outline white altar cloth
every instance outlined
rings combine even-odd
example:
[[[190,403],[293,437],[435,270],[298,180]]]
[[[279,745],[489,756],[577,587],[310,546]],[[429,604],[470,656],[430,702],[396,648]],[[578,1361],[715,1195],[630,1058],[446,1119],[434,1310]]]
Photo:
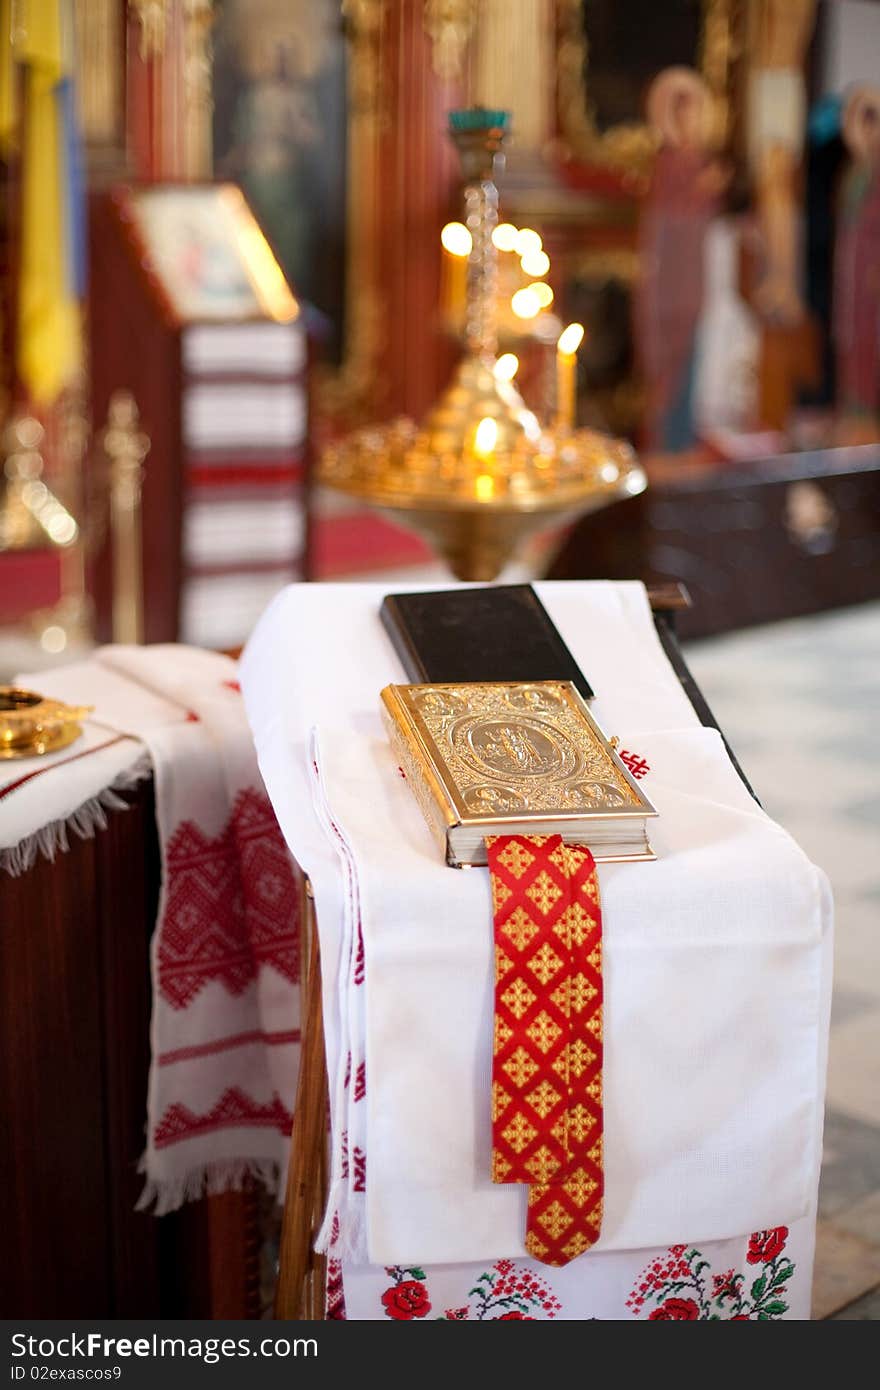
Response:
[[[625,748],[635,747],[651,768],[641,784],[661,813],[651,832],[658,859],[654,864],[599,865],[603,921],[604,1037],[604,1215],[596,1250],[629,1249],[720,1239],[798,1219],[810,1209],[819,1166],[823,984],[830,912],[824,880],[793,842],[759,810],[734,771],[717,732],[703,728],[650,734],[620,730]],[[488,869],[456,873],[445,865],[386,744],[321,726],[315,750],[330,841],[344,840],[345,868],[356,880],[344,932],[355,961],[362,933],[364,966],[343,992],[345,1046],[358,1087],[344,1089],[334,1117],[339,1143],[332,1201],[341,1222],[342,1248],[352,1257],[387,1264],[473,1261],[525,1255],[526,1187],[491,1183],[489,1105],[492,1059],[494,956]],[[364,1193],[354,1165],[362,1154],[367,1176]]]
[[[359,746],[382,738],[377,692],[389,681],[406,679],[377,615],[384,587],[366,586],[301,586],[284,591],[271,605],[250,642],[242,664],[242,682],[264,779],[291,849],[312,880],[316,897],[324,976],[324,998],[336,1162],[329,1215],[347,1211],[339,1193],[352,1187],[354,1157],[339,1133],[352,1121],[355,1087],[351,1084],[349,960],[341,957],[346,931],[345,891],[337,853],[311,807],[309,733],[317,724],[334,739],[334,758],[344,764],[345,752],[338,731],[352,730]],[[795,901],[781,937],[761,943],[779,949],[769,996],[759,989],[752,1004],[762,1011],[786,986],[786,953],[801,953],[801,973],[792,1004],[805,1048],[798,1096],[781,1107],[794,1122],[793,1149],[773,1156],[774,1182],[750,1205],[740,1199],[747,1187],[732,1168],[733,1149],[710,1152],[708,1168],[717,1179],[716,1212],[694,1205],[700,1225],[682,1230],[653,1221],[650,1201],[634,1214],[612,1209],[608,1245],[629,1250],[684,1239],[702,1241],[710,1254],[718,1240],[782,1221],[793,1222],[792,1236],[809,1245],[810,1214],[817,1186],[830,972],[830,904],[824,879],[750,800],[722,752],[719,777],[705,796],[741,818],[741,825],[785,842],[788,870],[803,888],[803,901]],[[536,586],[544,603],[597,692],[593,710],[606,729],[662,747],[663,735],[720,748],[716,735],[704,733],[658,642],[643,587],[635,584],[547,583]],[[520,1256],[521,1245],[497,1246],[496,1235],[474,1250],[458,1244],[462,1228],[453,1221],[453,1243],[416,1245],[419,1236],[440,1236],[441,1222],[434,1218],[414,1227],[404,1208],[402,1224],[395,1220],[390,1168],[383,1169],[380,1112],[386,1120],[391,1096],[378,1080],[369,1147],[378,1160],[366,1185],[370,1258],[389,1269],[409,1260],[433,1260],[446,1271],[470,1258],[490,1265],[495,1256]],[[626,958],[618,901],[626,902],[626,883],[645,885],[670,865],[602,866],[600,876],[605,911],[606,959]],[[665,1219],[688,1216],[686,1183],[678,1173],[678,1198],[656,1209]],[[667,923],[668,944],[682,943],[701,925],[697,919]],[[421,853],[437,856],[413,804],[409,823],[414,837],[426,836]],[[482,871],[460,876],[437,865],[441,883],[471,878],[477,895]],[[758,1083],[754,1092],[766,1120],[774,1097]],[[377,821],[384,827],[390,783],[376,797]],[[726,882],[718,895],[729,916],[737,884]],[[735,934],[724,943],[732,966],[736,959]],[[745,1129],[751,1118],[747,1102],[738,1119]],[[740,1195],[726,1207],[727,1182]],[[516,1205],[515,1189],[496,1194]],[[803,1296],[798,1305],[789,1315],[806,1316]],[[719,904],[713,901],[702,922],[709,923]],[[638,1018],[617,1007],[632,1029]],[[742,970],[735,968],[738,990],[746,987]],[[688,981],[677,991],[684,1007]],[[357,792],[366,799],[370,788],[363,782]],[[711,1036],[710,1020],[704,1019],[704,1038]],[[761,903],[760,884],[749,899]],[[613,1140],[605,1156],[609,1172]]]

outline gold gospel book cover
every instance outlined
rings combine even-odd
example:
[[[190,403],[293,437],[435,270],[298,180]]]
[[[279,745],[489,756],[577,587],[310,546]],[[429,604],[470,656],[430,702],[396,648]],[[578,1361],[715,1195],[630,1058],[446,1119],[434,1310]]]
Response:
[[[381,693],[385,723],[395,755],[431,830],[442,844],[448,864],[455,867],[487,864],[485,837],[500,834],[560,834],[569,842],[587,845],[598,862],[655,859],[647,837],[647,820],[658,813],[627,771],[571,681],[546,681],[530,683],[388,685]]]

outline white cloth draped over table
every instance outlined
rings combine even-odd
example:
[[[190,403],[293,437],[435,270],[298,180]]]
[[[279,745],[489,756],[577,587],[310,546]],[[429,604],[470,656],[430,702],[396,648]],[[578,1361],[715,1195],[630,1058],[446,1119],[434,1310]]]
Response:
[[[106,812],[125,805],[117,793],[130,788],[151,774],[149,755],[141,739],[92,720],[84,720],[82,736],[67,748],[43,756],[0,763],[0,869],[15,876],[27,870],[40,855],[50,859],[68,848],[71,837],[89,838],[106,825]],[[122,682],[105,667],[92,660],[62,669],[74,673],[69,683],[60,670],[17,677],[17,684],[66,701],[94,705],[106,697],[112,700]],[[183,722],[186,712],[145,691],[139,712],[143,730],[171,721]]]
[[[821,946],[828,913],[822,878],[791,840],[760,811],[741,784],[715,731],[696,729],[663,734],[621,732],[624,748],[637,750],[651,767],[641,784],[661,813],[651,832],[656,864],[599,866],[604,926],[604,1216],[598,1249],[627,1249],[724,1238],[802,1217],[810,1207],[819,1165]],[[356,1103],[350,1084],[337,1127],[347,1133],[353,1181],[355,1153],[366,1154],[365,1211],[367,1241],[351,1239],[344,1201],[338,1201],[346,1254],[384,1264],[471,1261],[524,1254],[526,1188],[491,1183],[490,1095],[494,962],[488,870],[453,872],[446,867],[386,744],[322,728],[316,751],[328,824],[342,837],[356,877],[356,895],[344,929],[348,942],[363,934],[365,989],[348,991],[358,1035],[345,1038],[366,1104]]]
[[[635,584],[545,583],[535,587],[597,693],[594,714],[649,766],[641,783],[662,814],[651,826],[657,863],[600,866],[605,945],[605,1218],[600,1246],[569,1268],[593,1270],[615,1250],[631,1274],[647,1248],[698,1242],[712,1267],[753,1232],[787,1223],[800,1252],[798,1294],[790,1283],[785,1315],[806,1316],[819,1159],[830,977],[831,908],[825,879],[747,794],[715,732],[702,729],[659,644],[643,587]],[[292,851],[313,880],[321,944],[333,1135],[330,1202],[321,1242],[343,1259],[351,1316],[397,1316],[386,1270],[402,1281],[431,1261],[434,1281],[489,1277],[499,1258],[539,1271],[523,1254],[525,1192],[489,1183],[492,930],[487,870],[447,870],[384,740],[378,709],[379,688],[404,676],[378,617],[380,586],[287,589],[269,608],[244,654],[242,682],[267,788]],[[562,1317],[651,1315],[625,1306],[628,1289],[616,1314],[585,1312],[586,1302],[566,1294]],[[719,1316],[738,1316],[732,1298],[722,1302]],[[559,1288],[558,1270],[540,1274]]]
[[[247,1175],[259,1176],[274,1191],[286,1165],[299,1058],[299,905],[292,867],[262,784],[232,659],[179,645],[101,648],[87,661],[21,678],[19,682],[70,703],[94,705],[81,740],[55,755],[8,764],[0,782],[0,846],[11,868],[24,869],[40,849],[49,854],[66,847],[67,828],[86,835],[101,827],[105,807],[123,804],[113,791],[153,772],[162,863],[162,891],[151,951],[153,1002],[143,1205],[154,1201],[159,1214],[203,1193],[238,1186]]]

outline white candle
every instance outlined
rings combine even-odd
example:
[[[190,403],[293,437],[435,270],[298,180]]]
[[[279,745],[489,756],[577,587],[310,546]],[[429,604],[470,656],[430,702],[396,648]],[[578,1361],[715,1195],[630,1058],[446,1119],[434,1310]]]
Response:
[[[578,323],[572,323],[561,333],[557,343],[557,423],[560,428],[572,429],[575,423],[576,403],[576,369],[577,353],[584,336],[584,327]]]

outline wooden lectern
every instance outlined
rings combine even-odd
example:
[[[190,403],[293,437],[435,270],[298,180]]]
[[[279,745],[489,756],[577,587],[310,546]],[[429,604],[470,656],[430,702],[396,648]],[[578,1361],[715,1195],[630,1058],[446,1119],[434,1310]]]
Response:
[[[95,194],[91,204],[90,369],[96,435],[101,431],[116,392],[130,392],[139,413],[139,428],[147,440],[142,493],[143,590],[147,594],[142,637],[147,642],[181,640],[225,649],[242,643],[273,592],[303,574],[306,548],[307,335],[302,311],[240,190],[234,184],[118,187]],[[101,641],[111,637],[112,541],[108,532],[96,557],[92,576]],[[98,446],[93,452],[93,494],[106,492],[105,462]]]

